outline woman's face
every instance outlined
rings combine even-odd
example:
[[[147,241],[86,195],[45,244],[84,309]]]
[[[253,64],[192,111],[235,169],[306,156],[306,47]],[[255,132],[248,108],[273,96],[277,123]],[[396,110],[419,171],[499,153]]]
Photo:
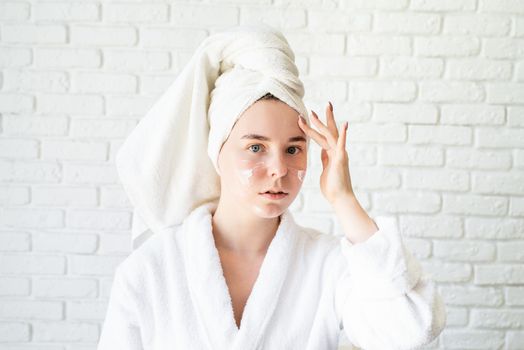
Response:
[[[218,162],[221,179],[221,196],[226,196],[235,203],[245,208],[251,208],[258,216],[269,218],[278,216],[292,203],[298,194],[306,173],[307,161],[306,136],[298,124],[298,113],[292,108],[283,102],[274,100],[260,100],[249,107],[237,121],[228,138],[220,150]],[[287,192],[282,198],[271,198],[264,194],[267,190]]]

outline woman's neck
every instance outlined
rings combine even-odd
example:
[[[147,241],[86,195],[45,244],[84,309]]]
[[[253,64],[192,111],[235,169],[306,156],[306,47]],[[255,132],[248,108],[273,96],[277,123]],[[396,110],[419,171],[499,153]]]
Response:
[[[265,254],[277,230],[280,223],[280,216],[272,218],[262,218],[242,208],[229,204],[221,197],[216,209],[212,216],[212,230],[215,241],[216,247],[220,249],[224,249],[236,254],[250,256],[257,256]]]

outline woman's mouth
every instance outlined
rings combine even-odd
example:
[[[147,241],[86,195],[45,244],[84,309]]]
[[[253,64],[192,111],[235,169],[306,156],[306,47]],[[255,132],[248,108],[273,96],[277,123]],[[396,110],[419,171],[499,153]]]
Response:
[[[263,196],[266,198],[275,200],[284,198],[289,194],[281,192],[277,193],[272,193],[268,191],[269,192],[261,193],[259,194]]]

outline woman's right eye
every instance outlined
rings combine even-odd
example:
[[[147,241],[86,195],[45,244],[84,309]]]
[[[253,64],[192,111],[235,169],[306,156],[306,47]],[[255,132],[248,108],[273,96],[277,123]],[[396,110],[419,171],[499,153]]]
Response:
[[[256,147],[260,148],[260,145],[259,144],[256,144],[249,146],[249,150],[250,148],[252,151],[252,147]],[[259,152],[255,152],[253,153],[257,153]]]

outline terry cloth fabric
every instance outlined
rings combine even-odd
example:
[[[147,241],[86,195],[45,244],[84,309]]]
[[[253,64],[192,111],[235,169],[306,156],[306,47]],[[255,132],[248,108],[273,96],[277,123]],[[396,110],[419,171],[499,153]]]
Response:
[[[132,228],[133,249],[137,247],[153,234],[181,223],[188,214],[199,205],[220,198],[219,170],[217,165],[219,151],[236,121],[246,109],[258,99],[269,92],[303,115],[309,124],[308,112],[302,100],[304,88],[294,61],[296,57],[281,32],[265,24],[238,26],[209,36],[199,46],[185,67],[128,136],[116,154],[116,167],[122,184],[134,209]]]
[[[211,350],[261,350],[266,349],[337,350],[342,331],[352,344],[364,350],[414,350],[433,341],[442,331],[446,322],[446,312],[443,300],[430,276],[424,273],[419,262],[404,245],[400,234],[395,225],[386,220],[376,220],[379,230],[364,242],[349,244],[347,238],[323,233],[298,225],[289,209],[284,212],[276,233],[269,246],[243,311],[240,326],[236,325],[231,298],[212,233],[211,219],[218,202],[211,202],[195,209],[181,225],[153,236],[118,265],[111,291],[109,303],[97,350],[125,349],[130,350],[206,349]]]

